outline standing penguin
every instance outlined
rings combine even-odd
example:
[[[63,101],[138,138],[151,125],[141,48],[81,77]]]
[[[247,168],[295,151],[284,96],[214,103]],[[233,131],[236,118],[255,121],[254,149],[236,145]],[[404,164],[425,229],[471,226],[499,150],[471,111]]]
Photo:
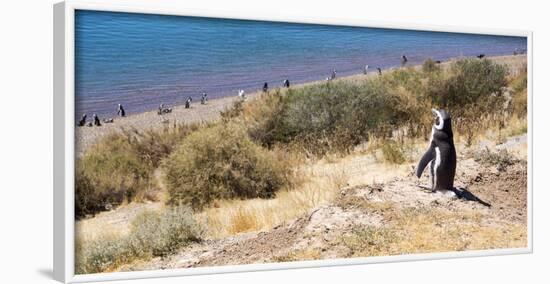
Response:
[[[421,159],[416,169],[416,176],[420,178],[426,166],[430,163],[431,190],[434,192],[438,190],[445,191],[454,191],[454,180],[456,168],[456,152],[453,140],[453,135],[450,115],[444,110],[431,109],[435,116],[435,123],[432,128],[432,132],[429,147],[428,149]]]
[[[286,79],[283,81],[283,85],[285,88],[289,88],[290,87],[290,83],[288,79]]]
[[[123,106],[121,105],[123,104],[118,104],[117,111],[117,115],[123,117],[125,117],[125,110]]]
[[[86,124],[87,116],[86,114],[83,114],[81,119],[79,120],[78,125],[80,127],[84,126]]]
[[[404,65],[408,62],[408,57],[407,59],[406,55],[403,54],[401,58],[401,64]]]
[[[94,120],[93,124],[96,126],[101,126],[101,123],[99,117],[95,114],[93,114],[93,120]]]

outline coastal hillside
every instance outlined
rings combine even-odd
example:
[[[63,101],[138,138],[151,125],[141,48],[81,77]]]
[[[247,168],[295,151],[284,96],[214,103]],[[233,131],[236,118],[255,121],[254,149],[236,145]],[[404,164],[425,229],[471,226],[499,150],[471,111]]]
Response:
[[[491,208],[476,202],[460,200],[453,196],[420,190],[419,184],[427,184],[427,178],[420,181],[404,168],[411,167],[412,163],[394,170],[403,172],[385,181],[365,183],[357,181],[370,174],[369,163],[363,161],[368,157],[358,156],[324,164],[325,174],[333,174],[341,168],[356,170],[347,172],[346,181],[341,187],[333,188],[333,201],[318,206],[299,216],[258,232],[243,233],[221,238],[214,238],[192,245],[169,257],[158,258],[119,267],[121,271],[133,270],[162,269],[278,262],[423,253],[527,247],[527,162],[517,158],[526,148],[526,136],[516,136],[509,139],[503,145],[491,147],[502,160],[487,167],[485,163],[491,163],[482,151],[472,152],[465,149],[459,153],[460,160],[456,182],[461,186],[465,186],[482,200],[491,204]],[[356,171],[362,167],[364,171]]]
[[[153,112],[128,116],[104,127],[79,128],[76,186],[76,269],[78,273],[176,268],[420,253],[527,247],[527,68],[525,54],[490,58],[461,58],[441,63],[428,59],[422,65],[385,70],[382,74],[357,75],[275,89],[241,98],[213,100],[189,110],[178,106],[169,114],[160,116]],[[427,170],[420,179],[414,176],[415,167],[427,147],[434,120],[430,108],[443,108],[451,113],[458,159],[455,186],[468,194],[459,199],[455,194],[425,191],[430,184]]]

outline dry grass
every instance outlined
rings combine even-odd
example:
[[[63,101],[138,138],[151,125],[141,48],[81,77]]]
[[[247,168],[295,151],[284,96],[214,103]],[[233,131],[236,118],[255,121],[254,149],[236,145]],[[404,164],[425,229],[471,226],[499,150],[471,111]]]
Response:
[[[199,242],[204,232],[202,227],[194,218],[191,210],[186,207],[170,207],[160,211],[152,211],[146,210],[140,213],[132,220],[129,230],[125,235],[104,233],[100,236],[92,239],[77,239],[76,248],[75,270],[77,274],[86,274],[110,271],[122,265],[138,260],[148,259],[158,256],[163,257],[174,252],[192,242]]]
[[[362,153],[355,153],[343,157],[336,155],[330,155],[320,160],[305,164],[297,170],[297,176],[304,178],[296,188],[279,191],[274,199],[223,200],[217,200],[208,208],[197,214],[197,218],[203,220],[207,225],[209,238],[221,238],[239,233],[257,231],[264,231],[282,223],[287,222],[309,212],[313,209],[330,203],[335,200],[339,192],[343,187],[364,184],[369,184],[387,181],[397,175],[406,175],[410,169],[409,165],[392,165],[382,164],[373,156]]]
[[[321,250],[317,248],[306,248],[306,249],[291,251],[284,255],[278,256],[274,258],[274,261],[279,262],[286,262],[301,261],[314,260],[321,259]]]
[[[78,220],[75,224],[75,231],[77,238],[77,242],[90,240],[103,237],[103,236],[108,235],[112,237],[121,237],[127,235],[130,229],[130,224],[132,220],[132,217],[136,216],[145,211],[160,211],[165,207],[161,202],[149,203],[134,203],[124,204],[111,211],[107,211],[96,214],[94,218],[89,218]]]
[[[421,253],[505,248],[522,247],[527,246],[527,231],[525,225],[509,223],[494,223],[489,225],[480,213],[473,212],[466,212],[459,214],[442,209],[414,208],[408,208],[404,210],[395,209],[390,212],[386,212],[388,219],[392,221],[383,227],[355,227],[351,234],[342,237],[341,242],[351,250],[352,256],[357,257]]]
[[[277,225],[307,213],[312,209],[332,201],[339,190],[347,184],[346,170],[340,165],[332,165],[322,170],[311,167],[301,169],[300,173],[306,176],[304,182],[295,189],[279,191],[274,199],[269,199],[229,200],[218,200],[210,207],[199,213],[197,217],[207,222],[208,235],[213,238],[220,238],[244,232],[267,230]]]

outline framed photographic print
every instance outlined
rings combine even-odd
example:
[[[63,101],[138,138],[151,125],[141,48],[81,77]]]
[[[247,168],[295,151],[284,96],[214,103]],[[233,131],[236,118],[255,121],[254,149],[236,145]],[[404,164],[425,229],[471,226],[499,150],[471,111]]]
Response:
[[[80,1],[67,1],[54,5],[54,202],[54,276],[59,281],[76,282],[341,265],[522,253],[532,252],[531,176],[532,140],[532,61],[530,32],[359,22],[345,20],[304,21],[298,18],[255,18],[248,15],[194,14],[158,7],[121,6]]]

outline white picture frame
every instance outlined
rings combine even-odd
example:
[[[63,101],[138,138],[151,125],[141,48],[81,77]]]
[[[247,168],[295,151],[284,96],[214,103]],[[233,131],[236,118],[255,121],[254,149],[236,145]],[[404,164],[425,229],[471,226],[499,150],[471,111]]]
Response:
[[[313,15],[306,19],[291,16],[257,17],[245,14],[221,13],[204,13],[157,5],[124,5],[97,3],[81,0],[69,0],[54,5],[54,178],[54,279],[67,283],[179,276],[269,270],[379,263],[428,260],[451,258],[533,253],[532,221],[533,179],[532,161],[533,153],[533,117],[532,113],[533,89],[533,63],[532,50],[533,34],[529,31],[505,30],[406,24],[384,22],[358,21],[346,19],[316,19]],[[75,275],[74,268],[75,227],[74,206],[75,128],[74,113],[75,107],[74,78],[75,58],[74,41],[75,26],[74,19],[76,10],[91,10],[170,15],[259,20],[368,27],[406,29],[432,31],[470,33],[527,37],[528,87],[528,226],[528,246],[524,248],[422,254],[343,259],[306,261],[287,263],[259,264],[148,271],[105,273],[90,275]]]

